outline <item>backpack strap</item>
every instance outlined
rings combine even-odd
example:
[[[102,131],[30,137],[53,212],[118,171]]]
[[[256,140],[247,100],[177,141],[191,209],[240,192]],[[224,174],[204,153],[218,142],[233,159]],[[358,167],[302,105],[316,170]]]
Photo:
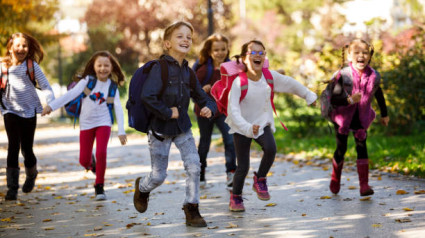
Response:
[[[241,94],[239,102],[241,102],[245,97],[247,93],[248,89],[248,78],[246,73],[244,72],[240,72],[239,75],[240,80]]]
[[[89,75],[89,80],[86,86],[83,91],[83,97],[89,96],[91,92],[94,88],[96,84],[97,80],[95,76]]]
[[[269,68],[263,68],[262,71],[267,82],[271,89],[270,99],[271,105],[276,116],[279,120],[279,121],[282,126],[286,131],[288,130],[287,128],[279,117],[278,117],[276,109],[274,103],[274,80],[271,73],[268,69]]]
[[[1,89],[5,89],[8,81],[8,69],[6,63],[2,62],[0,65],[1,69]]]
[[[27,58],[26,62],[27,64],[27,73],[30,78],[30,79],[34,86],[36,86],[35,76],[34,71],[34,63],[32,59]]]
[[[106,100],[107,106],[109,110],[110,115],[112,124],[114,124],[113,112],[114,100],[116,93],[118,85],[115,82],[111,81],[108,91],[108,96]]]
[[[158,60],[160,64],[161,72],[162,88],[161,87],[160,95],[162,96],[168,84],[168,64],[166,60],[164,59],[160,59]]]

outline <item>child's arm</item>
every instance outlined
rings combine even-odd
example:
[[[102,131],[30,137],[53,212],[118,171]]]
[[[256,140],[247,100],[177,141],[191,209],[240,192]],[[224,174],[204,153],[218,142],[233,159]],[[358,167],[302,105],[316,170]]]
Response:
[[[387,126],[389,122],[389,118],[388,116],[386,103],[381,86],[376,90],[375,95],[375,97],[378,103],[379,109],[380,107],[381,116],[380,121],[383,125]]]
[[[284,75],[272,70],[271,72],[274,80],[274,91],[276,92],[289,93],[294,94],[306,100],[306,101],[308,105],[312,104],[316,101],[317,97],[317,95],[306,87],[291,77]]]
[[[58,98],[52,101],[45,107],[43,111],[42,116],[49,114],[52,111],[56,110],[61,107],[62,107],[69,102],[81,94],[86,86],[88,81],[87,82],[88,78],[87,76],[86,78],[79,81],[75,87],[65,93],[65,94]]]
[[[124,128],[124,118],[123,109],[120,100],[119,90],[117,88],[116,94],[114,98],[114,109],[117,123],[118,127],[118,136],[122,145],[125,145],[127,140],[126,135]]]
[[[196,86],[191,95],[191,96],[194,100],[201,108],[201,110],[200,115],[208,118],[212,116],[216,113],[217,109],[217,107],[215,101],[209,97],[203,89],[202,89],[200,84],[198,80],[196,80]]]
[[[54,93],[47,79],[39,66],[35,61],[34,63],[34,73],[35,79],[43,92],[46,98],[47,103],[49,103],[55,99]]]

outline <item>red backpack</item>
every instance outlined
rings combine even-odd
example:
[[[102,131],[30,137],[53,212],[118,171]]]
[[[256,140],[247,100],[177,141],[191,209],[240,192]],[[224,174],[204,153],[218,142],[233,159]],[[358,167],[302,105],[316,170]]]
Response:
[[[240,77],[241,85],[241,94],[239,102],[241,102],[245,97],[247,93],[248,89],[248,79],[246,74],[244,71],[244,64],[240,63],[239,64],[235,61],[230,61],[221,64],[220,67],[221,79],[212,86],[211,90],[211,94],[216,101],[217,107],[219,111],[227,116],[228,96],[232,86],[234,79],[238,76]],[[268,84],[271,88],[271,93],[270,98],[271,104],[275,114],[277,115],[275,107],[273,100],[274,96],[274,83],[273,78],[271,73],[268,69],[269,63],[267,58],[264,63],[262,71],[264,76],[266,79]],[[287,127],[280,121],[281,125],[282,125],[286,131]]]
[[[0,64],[1,70],[1,81],[0,88],[1,90],[5,90],[6,87],[8,82],[8,67],[2,63]],[[27,74],[28,74],[30,79],[34,86],[36,86],[36,84],[34,72],[34,64],[32,59],[27,58],[26,62],[27,66]]]

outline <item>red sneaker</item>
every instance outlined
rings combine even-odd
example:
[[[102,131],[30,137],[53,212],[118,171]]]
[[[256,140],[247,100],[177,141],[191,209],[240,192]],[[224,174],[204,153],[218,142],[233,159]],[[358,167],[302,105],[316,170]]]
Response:
[[[269,200],[270,198],[270,196],[268,192],[267,183],[267,179],[264,177],[258,178],[256,172],[254,172],[254,176],[253,179],[254,181],[253,186],[253,190],[257,193],[257,197],[261,200]]]

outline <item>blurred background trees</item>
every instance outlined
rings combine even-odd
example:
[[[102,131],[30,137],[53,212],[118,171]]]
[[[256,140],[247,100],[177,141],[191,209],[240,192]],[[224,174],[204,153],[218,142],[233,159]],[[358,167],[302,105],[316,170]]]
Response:
[[[373,127],[371,133],[399,134],[423,133],[425,128],[425,110],[423,106],[425,101],[424,38],[424,0],[386,0],[393,5],[390,11],[390,20],[379,17],[371,18],[360,23],[349,22],[347,11],[357,11],[353,9],[347,9],[346,5],[357,1],[343,0],[270,0],[266,1],[248,0],[210,0],[213,14],[213,30],[227,35],[231,40],[231,55],[238,54],[243,43],[254,38],[265,42],[272,69],[284,69],[288,75],[292,76],[319,94],[324,87],[322,81],[328,79],[341,66],[341,47],[354,37],[361,37],[373,43],[376,52],[371,65],[380,72],[384,80],[383,86],[388,104],[391,119],[389,128]],[[187,56],[191,64],[195,61],[204,39],[208,36],[208,1],[188,0],[183,1],[163,0],[100,0],[82,1],[36,0],[32,1],[18,0],[3,0],[0,4],[0,29],[1,55],[5,54],[4,47],[9,36],[14,32],[21,31],[30,33],[40,40],[47,52],[47,57],[42,66],[51,81],[66,85],[85,63],[93,52],[99,50],[108,50],[117,56],[128,78],[143,63],[156,58],[162,53],[161,37],[165,26],[177,20],[186,20],[192,23],[195,29],[194,42],[191,53]],[[280,95],[276,99],[280,117],[291,126],[291,134],[301,137],[313,133],[325,133],[327,122],[321,118],[319,108],[306,108],[303,101],[290,96]],[[354,29],[357,23],[363,26],[362,30]],[[368,1],[356,0],[364,3],[366,8]],[[355,14],[361,15],[363,11]]]

